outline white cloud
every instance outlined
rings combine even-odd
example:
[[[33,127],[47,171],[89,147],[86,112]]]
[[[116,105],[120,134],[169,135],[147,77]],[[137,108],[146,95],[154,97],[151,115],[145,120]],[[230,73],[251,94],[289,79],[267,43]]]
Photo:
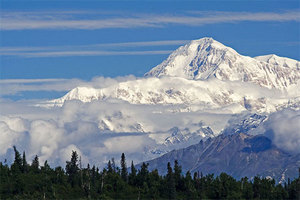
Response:
[[[62,51],[71,50],[78,49],[76,50],[89,49],[89,50],[98,49],[99,51],[99,48],[104,49],[118,48],[127,47],[125,48],[134,47],[164,46],[179,45],[185,44],[189,41],[187,40],[160,40],[156,41],[136,41],[130,42],[108,43],[101,43],[82,45],[73,45],[51,46],[45,46],[25,47],[27,46],[16,47],[4,46],[0,47],[0,55],[10,54],[19,52],[31,52],[50,51]]]
[[[286,109],[281,111],[271,114],[266,124],[266,132],[267,136],[271,138],[274,143],[280,148],[290,153],[300,153],[300,111],[298,111]]]
[[[125,152],[123,153],[141,152],[145,150],[143,149],[147,146],[151,144],[154,145],[154,141],[147,136],[143,135],[139,136],[125,136],[115,137],[107,139],[104,143],[106,150],[115,153]]]
[[[24,139],[25,135],[25,134],[21,132],[17,132],[11,129],[10,128],[4,121],[0,121],[0,155],[2,155],[6,154],[8,149],[13,147],[15,145],[20,143]]]
[[[17,84],[34,83],[56,82],[65,81],[69,79],[1,79],[0,82],[0,84],[13,84],[13,83]]]
[[[174,24],[178,25],[197,26],[209,24],[224,23],[232,23],[248,21],[268,22],[273,21],[279,22],[292,21],[300,21],[300,15],[298,11],[277,12],[220,12],[210,11],[212,12],[200,13],[191,13],[188,15],[169,15],[167,14],[163,15],[151,14],[147,15],[143,14],[133,16],[131,15],[123,16],[117,15],[106,17],[100,16],[96,14],[87,19],[81,20],[76,13],[65,13],[62,15],[59,13],[52,13],[44,14],[40,12],[35,13],[33,12],[29,12],[3,13],[2,15],[1,30],[15,30],[38,29],[84,29],[89,30],[111,28],[127,28],[150,27],[162,27]]]
[[[65,165],[65,161],[70,159],[71,150],[76,150],[82,157],[84,164],[88,162],[103,167],[106,161],[112,157],[118,159],[122,152],[126,153],[128,160],[133,159],[137,162],[150,159],[155,156],[148,151],[156,147],[157,143],[162,143],[166,137],[171,135],[167,131],[175,126],[181,129],[188,128],[196,132],[202,125],[210,127],[215,134],[219,133],[233,115],[230,111],[207,109],[208,105],[193,105],[187,109],[187,105],[134,105],[122,100],[110,99],[103,101],[94,101],[86,104],[76,100],[66,102],[62,107],[55,107],[47,109],[33,106],[37,101],[6,101],[2,99],[0,103],[1,110],[0,125],[0,160],[7,158],[12,146],[16,145],[20,151],[25,150],[30,161],[36,153],[40,157],[41,163],[47,159],[51,165]],[[152,91],[170,87],[181,90],[190,89],[195,92],[205,95],[206,87],[214,88],[214,93],[218,93],[218,87],[223,93],[228,87],[236,94],[243,94],[248,93],[257,98],[263,96],[267,98],[282,98],[286,96],[274,91],[235,82],[230,83],[212,82],[208,81],[204,83],[189,80],[189,84],[183,84],[187,80],[175,78],[147,79],[142,85],[140,80],[133,76],[114,78],[97,77],[83,84],[99,88],[105,88],[125,81],[126,85],[134,88],[138,85],[144,91],[148,91],[147,87],[152,88]],[[291,152],[299,152],[299,119],[299,111],[284,111],[271,115],[268,127],[273,130],[274,141],[279,147]],[[45,84],[46,91],[50,84],[71,84],[66,80],[53,80],[49,82],[42,80],[14,80],[5,82],[3,84],[30,84],[34,86],[40,83]]]
[[[1,108],[3,104],[10,109],[0,111],[3,116],[0,120],[0,161],[8,157],[12,147],[14,144],[21,152],[25,149],[29,162],[37,154],[40,158],[41,165],[46,159],[52,166],[59,165],[65,166],[65,161],[70,159],[70,154],[72,150],[76,150],[81,156],[84,164],[88,162],[103,167],[108,159],[114,157],[118,159],[122,152],[125,152],[128,160],[132,160],[138,162],[152,158],[154,155],[146,153],[155,146],[157,141],[153,140],[153,134],[159,134],[177,125],[182,127],[197,123],[211,117],[215,120],[225,121],[226,117],[222,116],[218,117],[208,116],[210,114],[190,113],[170,113],[169,106],[134,105],[124,102],[103,102],[99,101],[88,103],[84,103],[77,101],[66,102],[63,107],[48,109],[32,107],[26,103],[18,102],[1,102]],[[101,124],[104,119],[108,121],[116,128],[115,132],[108,131]],[[134,126],[141,123],[143,129],[152,131],[152,133],[144,132],[136,133]],[[162,130],[161,132],[153,133],[156,130]],[[162,113],[156,113],[159,109]]]
[[[60,57],[79,56],[103,56],[122,55],[152,55],[169,54],[173,51],[171,50],[157,50],[153,51],[64,51],[34,52],[4,52],[0,53],[0,55],[11,56],[17,56],[30,58],[37,57]]]
[[[5,56],[13,56],[33,58],[34,57],[57,57],[80,56],[100,56],[123,55],[146,55],[167,54],[171,53],[171,50],[149,50],[151,51],[143,50],[136,51],[134,50],[123,50],[124,48],[129,49],[135,47],[141,47],[162,46],[181,45],[189,42],[185,40],[163,40],[161,41],[145,41],[133,42],[111,43],[106,43],[83,45],[56,46],[24,47],[0,47],[0,55]],[[48,79],[48,81],[55,81],[55,79]],[[122,51],[119,50],[122,49]]]
[[[89,87],[102,88],[128,80],[132,80],[137,79],[132,75],[121,77],[112,78],[98,77],[93,77],[90,81],[86,81],[78,79],[0,79],[0,96],[12,95],[16,95],[22,92],[35,91],[55,91],[60,92],[69,91],[74,88],[80,86],[85,86]]]
[[[52,156],[54,152],[58,149],[59,142],[63,139],[64,130],[58,127],[57,126],[56,122],[52,121],[40,120],[36,120],[31,123],[30,131],[29,129],[30,135],[30,150],[29,150],[31,153],[40,155],[40,161],[43,162]],[[32,154],[29,156],[33,156]]]
[[[20,92],[31,91],[67,91],[79,85],[88,85],[88,83],[84,81],[77,79],[4,79],[0,80],[0,96],[11,95],[12,95],[16,94]]]
[[[72,151],[76,151],[76,152],[78,155],[78,160],[82,159],[81,160],[82,167],[86,166],[89,162],[88,158],[86,157],[76,145],[72,144],[68,145],[67,147],[60,150],[59,151],[59,158],[61,163],[65,163],[65,162],[70,160],[72,153]]]

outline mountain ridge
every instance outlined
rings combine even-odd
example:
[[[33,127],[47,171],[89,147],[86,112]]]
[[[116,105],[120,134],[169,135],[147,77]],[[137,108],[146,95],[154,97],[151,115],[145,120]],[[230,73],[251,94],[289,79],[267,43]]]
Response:
[[[220,43],[210,38],[203,38],[198,40],[194,40],[187,44],[178,48],[164,61],[145,74],[145,78],[120,82],[108,87],[98,89],[91,87],[81,87],[75,88],[61,98],[56,99],[46,102],[44,106],[62,106],[65,101],[76,99],[85,102],[90,102],[96,100],[119,99],[134,104],[207,104],[213,107],[226,106],[231,103],[235,103],[239,104],[247,110],[268,101],[263,95],[258,96],[254,90],[236,92],[232,87],[240,87],[237,85],[247,88],[252,84],[259,91],[259,87],[274,90],[273,93],[279,93],[275,90],[282,92],[280,98],[271,101],[276,102],[271,111],[275,111],[277,107],[281,107],[283,98],[287,95],[288,99],[283,102],[284,105],[292,99],[297,104],[300,93],[296,88],[300,83],[300,62],[292,59],[277,56],[273,54],[253,58],[238,54],[235,50]],[[271,109],[262,109],[264,111],[270,112]],[[260,93],[269,93],[265,90]],[[241,85],[244,83],[250,83],[247,85]],[[292,98],[288,96],[293,93]],[[261,110],[261,105],[257,110]],[[253,101],[255,105],[251,105]]]
[[[237,53],[234,49],[230,48],[211,38],[201,38],[203,39],[194,40],[187,44],[178,48],[164,61],[145,74],[146,77],[152,77],[173,76],[196,80],[205,80],[211,78],[216,78],[220,80],[241,81],[246,82],[250,81],[264,87],[271,88],[283,89],[296,82],[300,77],[300,62],[295,60],[273,55],[260,56],[253,58],[247,56],[243,56]]]
[[[268,176],[273,178],[278,182],[284,182],[288,177],[293,178],[297,176],[298,170],[297,166],[300,166],[300,154],[295,155],[293,156],[283,151],[275,146],[270,139],[262,135],[251,136],[243,133],[237,133],[239,134],[227,135],[220,135],[213,138],[209,138],[205,141],[201,140],[199,143],[182,149],[174,150],[150,161],[146,161],[145,163],[149,163],[149,170],[157,169],[160,173],[165,174],[166,172],[165,166],[168,162],[173,163],[176,159],[182,167],[183,173],[190,171],[191,173],[198,172],[205,174],[215,173],[216,175],[224,172],[236,178],[241,178],[246,176],[250,178],[259,175],[266,177]],[[284,176],[286,179],[282,180]]]

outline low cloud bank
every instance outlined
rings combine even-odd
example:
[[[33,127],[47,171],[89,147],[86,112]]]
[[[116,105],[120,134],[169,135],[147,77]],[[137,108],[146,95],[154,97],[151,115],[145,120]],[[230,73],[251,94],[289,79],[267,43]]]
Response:
[[[107,161],[113,157],[119,159],[122,152],[126,153],[127,160],[138,162],[150,159],[156,156],[150,152],[163,143],[165,138],[171,135],[170,128],[177,127],[181,130],[187,128],[192,132],[197,132],[203,126],[209,126],[216,135],[227,125],[231,123],[227,121],[236,117],[238,121],[244,115],[240,112],[250,113],[238,105],[236,115],[231,112],[232,108],[226,106],[222,109],[207,109],[207,105],[161,105],[133,104],[117,99],[110,99],[106,101],[94,101],[87,103],[75,100],[65,102],[62,107],[53,107],[48,109],[40,107],[34,107],[38,102],[33,100],[25,101],[12,101],[0,99],[0,161],[13,159],[12,147],[15,145],[20,151],[26,151],[28,160],[32,160],[36,154],[40,157],[41,165],[46,159],[53,166],[60,165],[64,166],[66,160],[70,159],[72,150],[76,150],[81,157],[83,164],[91,163],[104,168]],[[258,127],[257,132],[266,133],[278,147],[293,154],[300,153],[300,111],[286,109],[271,114],[263,125]],[[134,89],[139,81],[133,76],[112,78],[96,77],[90,81],[68,80],[24,80],[4,81],[0,82],[2,94],[15,93],[30,90],[41,90],[50,91],[56,88],[73,88],[78,85],[99,88],[106,88],[127,81],[132,81],[127,85]],[[239,87],[234,82],[227,85],[238,94],[244,94],[246,90],[256,97],[262,94],[271,98],[280,97],[281,93],[265,89],[258,90],[257,87]],[[177,81],[178,86],[166,78],[159,81],[164,84],[164,88],[171,87],[184,88],[184,85]],[[186,88],[193,88],[200,87],[200,82],[194,82]],[[149,84],[140,84],[143,89],[154,85],[150,80]],[[217,86],[207,81],[202,87],[209,85]],[[25,87],[18,87],[14,84],[22,85]],[[150,79],[155,82],[160,79]],[[217,100],[220,96],[214,96]]]
[[[273,143],[280,148],[288,152],[293,154],[300,153],[300,110],[297,111],[289,109],[286,109],[281,111],[271,114],[265,126],[266,131],[266,135],[271,139],[272,139]]]
[[[2,109],[0,117],[0,161],[8,160],[12,162],[13,158],[12,147],[15,145],[19,151],[26,151],[26,155],[29,162],[33,159],[35,155],[39,156],[41,165],[46,160],[53,166],[60,165],[64,166],[66,160],[70,159],[72,150],[76,150],[79,154],[84,165],[88,163],[104,167],[108,160],[114,157],[117,161],[123,151],[126,155],[128,162],[132,160],[136,163],[153,158],[155,155],[150,152],[152,150],[168,136],[167,131],[173,127],[178,127],[182,129],[186,127],[197,130],[204,124],[213,127],[219,128],[221,121],[225,126],[226,120],[232,115],[221,115],[205,113],[173,112],[171,110],[177,110],[179,106],[147,105],[134,105],[124,102],[110,102],[96,101],[88,103],[83,103],[75,100],[66,102],[61,108],[56,107],[49,109],[38,107],[33,107],[27,102],[0,102],[4,106],[9,109]]]
[[[168,135],[168,130],[173,127],[186,128],[195,131],[204,125],[211,127],[216,134],[225,127],[228,121],[233,115],[207,113],[199,112],[170,112],[170,106],[148,105],[132,105],[124,102],[112,103],[99,101],[88,103],[83,103],[79,101],[70,101],[65,103],[63,107],[50,109],[38,108],[32,113],[28,112],[31,110],[24,105],[23,110],[18,110],[19,114],[0,115],[0,161],[8,160],[12,162],[13,158],[12,148],[14,144],[21,151],[25,150],[29,161],[37,154],[40,158],[41,165],[46,159],[53,166],[60,165],[64,166],[66,160],[70,159],[72,150],[76,150],[79,154],[84,165],[88,163],[104,167],[108,160],[114,157],[117,161],[123,151],[126,155],[128,162],[134,160],[136,163],[156,157],[151,153]],[[278,147],[292,154],[300,153],[300,112],[287,109],[271,114],[261,130],[265,130],[267,136],[271,138]],[[109,130],[109,126],[114,127],[113,131]],[[20,109],[19,106],[14,109]]]

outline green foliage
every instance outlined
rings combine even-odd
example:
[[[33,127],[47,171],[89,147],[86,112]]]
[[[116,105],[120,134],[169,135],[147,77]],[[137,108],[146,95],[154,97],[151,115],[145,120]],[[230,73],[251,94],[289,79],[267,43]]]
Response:
[[[38,173],[39,171],[39,159],[37,155],[36,155],[33,160],[31,166],[31,171],[35,173]]]
[[[78,155],[76,151],[72,151],[71,161],[66,161],[66,173],[68,176],[68,182],[71,183],[72,187],[75,187],[77,183],[78,185],[79,174],[78,159]]]
[[[170,162],[168,162],[167,167],[166,183],[167,189],[167,193],[168,199],[176,199],[176,194],[175,181],[174,174],[171,167]]]
[[[123,153],[122,152],[121,159],[121,163],[120,161],[121,169],[121,176],[123,180],[123,181],[127,182],[128,180],[128,175],[126,162],[125,158],[125,154]]]
[[[225,173],[215,176],[211,174],[204,176],[200,173],[194,173],[193,178],[189,171],[183,176],[181,167],[177,161],[175,161],[173,170],[169,162],[167,166],[167,174],[164,176],[159,175],[158,170],[148,171],[148,164],[143,163],[138,171],[131,162],[130,174],[128,173],[125,160],[125,154],[122,154],[120,163],[122,168],[116,167],[113,159],[109,161],[107,167],[101,171],[94,166],[91,169],[89,164],[86,168],[82,168],[80,160],[76,151],[72,152],[71,160],[66,162],[65,170],[61,167],[51,168],[46,160],[41,167],[37,155],[30,166],[27,164],[25,152],[22,157],[15,147],[15,160],[10,167],[5,163],[0,162],[0,199],[300,199],[300,177],[292,181],[289,180],[284,186],[279,184],[276,185],[274,180],[263,178],[256,176],[252,181],[245,177],[240,180],[236,180],[232,177]]]

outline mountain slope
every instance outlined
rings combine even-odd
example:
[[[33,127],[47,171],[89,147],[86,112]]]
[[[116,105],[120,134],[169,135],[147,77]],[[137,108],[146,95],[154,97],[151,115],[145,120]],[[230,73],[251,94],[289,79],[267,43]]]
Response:
[[[45,106],[62,106],[65,101],[72,100],[79,100],[83,102],[90,102],[96,100],[104,101],[114,99],[126,101],[132,104],[168,104],[201,105],[207,109],[218,109],[231,106],[230,110],[234,113],[248,110],[262,112],[272,112],[284,107],[298,107],[300,100],[300,92],[298,88],[300,83],[300,62],[292,59],[280,57],[273,55],[261,56],[253,58],[241,55],[231,48],[224,45],[210,38],[203,38],[201,39],[192,41],[188,44],[179,48],[170,55],[168,59],[145,74],[146,78],[139,79],[120,82],[105,88],[79,87],[72,90],[61,98],[46,102]]]
[[[211,173],[218,174],[222,172],[226,172],[236,178],[240,178],[246,176],[251,178],[258,174],[264,176],[269,176],[278,181],[282,180],[283,173],[285,174],[285,178],[297,177],[298,169],[300,162],[299,155],[292,156],[279,149],[272,144],[271,140],[266,137],[260,135],[256,136],[252,136],[241,133],[240,134],[226,135],[220,135],[214,138],[211,138],[205,141],[201,140],[198,144],[190,146],[186,148],[172,151],[156,159],[148,161],[149,165],[149,169],[157,169],[162,173],[166,173],[166,168],[167,162],[173,163],[176,159],[182,167],[184,172],[190,171],[192,172],[201,172],[205,174]]]
[[[182,77],[187,79],[200,80],[206,80],[212,78],[216,78],[222,80],[252,82],[264,87],[271,88],[283,89],[297,82],[300,77],[300,62],[290,59],[274,56],[265,56],[253,58],[241,55],[231,48],[224,45],[210,38],[203,38],[201,39],[192,41],[188,44],[179,48],[175,51],[163,62],[145,74],[146,77],[156,76],[154,77],[171,76]]]
[[[72,90],[63,97],[46,102],[45,106],[62,106],[65,101],[74,100],[79,100],[83,102],[89,102],[97,100],[106,101],[113,99],[125,101],[131,104],[169,105],[186,105],[186,112],[215,109],[224,110],[230,113],[239,113],[248,110],[258,112],[272,112],[287,106],[297,106],[300,101],[300,91],[295,87],[291,92],[281,91],[276,89],[272,90],[250,83],[236,82],[215,80],[203,81],[189,80],[178,77],[165,77],[163,78],[151,78],[122,82],[106,88],[99,89],[83,87],[79,87]]]

